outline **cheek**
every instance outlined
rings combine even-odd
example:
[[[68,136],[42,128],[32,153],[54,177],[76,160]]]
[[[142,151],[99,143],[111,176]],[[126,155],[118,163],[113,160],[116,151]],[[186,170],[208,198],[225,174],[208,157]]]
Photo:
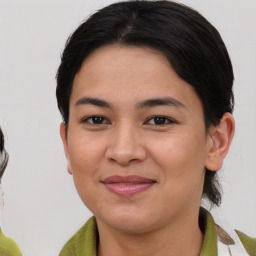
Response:
[[[101,145],[94,140],[89,135],[87,136],[73,136],[69,138],[69,153],[70,161],[73,173],[74,172],[78,172],[86,174],[88,172],[93,172],[93,167],[99,160],[102,154],[102,145]]]
[[[197,138],[192,138],[189,136],[177,136],[173,139],[165,140],[158,144],[159,149],[155,155],[155,160],[162,171],[161,177],[162,183],[163,195],[162,202],[171,202],[171,206],[167,205],[163,203],[166,211],[170,211],[169,207],[183,208],[187,205],[200,203],[202,195],[204,176],[204,169],[205,147],[203,141]]]
[[[167,189],[176,190],[181,192],[179,193],[185,193],[185,191],[191,191],[195,188],[199,186],[204,176],[204,167],[206,155],[206,144],[205,140],[202,135],[199,137],[194,134],[190,133],[186,133],[180,134],[180,133],[173,136],[167,137],[162,140],[156,140],[154,148],[151,153],[154,158],[154,160],[161,169],[162,171],[162,179]]]
[[[70,162],[74,183],[77,191],[81,199],[88,208],[94,203],[90,201],[93,199],[96,192],[95,189],[95,183],[97,179],[97,166],[94,164],[99,162],[97,148],[93,147],[87,141],[79,139],[72,139],[72,143],[70,143],[69,148],[69,152]]]
[[[161,139],[157,139],[151,143],[155,146],[151,146],[152,155],[156,156],[155,157],[155,161],[163,164],[170,167],[180,166],[195,165],[199,165],[203,162],[206,155],[206,144],[205,140],[201,137],[196,136],[195,134],[189,133],[180,133],[178,134],[174,134],[171,136],[167,136]]]
[[[81,198],[85,202],[85,196],[93,192],[94,184],[97,179],[97,167],[96,163],[99,163],[99,155],[100,153],[95,145],[91,145],[88,141],[80,138],[71,138],[69,146],[69,156],[71,169],[75,185],[78,192]]]
[[[79,130],[77,133],[73,132],[72,134],[70,131],[70,137],[68,138],[69,152],[69,157],[71,168],[72,173],[76,188],[84,202],[85,194],[95,193],[95,187],[99,179],[100,171],[100,167],[104,159],[105,145],[104,139],[100,136],[92,136],[92,134],[87,134],[83,131]]]

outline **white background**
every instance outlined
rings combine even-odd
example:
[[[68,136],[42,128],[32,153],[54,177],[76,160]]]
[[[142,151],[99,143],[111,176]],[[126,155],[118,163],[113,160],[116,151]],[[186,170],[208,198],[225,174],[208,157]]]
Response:
[[[0,0],[0,123],[6,136],[6,145],[11,158],[4,178],[5,198],[5,206],[2,220],[4,232],[16,240],[25,256],[56,256],[67,239],[87,220],[90,213],[82,204],[74,188],[72,177],[67,173],[64,155],[59,134],[59,125],[61,120],[57,107],[55,96],[55,74],[60,61],[60,56],[66,40],[69,35],[89,14],[114,1],[102,0],[93,1],[85,0],[46,0],[42,1],[30,0]],[[229,51],[233,63],[236,80],[234,87],[236,103],[235,111],[236,125],[236,135],[229,155],[226,161],[221,175],[224,191],[224,198],[221,210],[229,219],[230,225],[256,238],[256,99],[256,0],[184,0],[180,2],[190,5],[198,10],[215,25],[221,34]]]

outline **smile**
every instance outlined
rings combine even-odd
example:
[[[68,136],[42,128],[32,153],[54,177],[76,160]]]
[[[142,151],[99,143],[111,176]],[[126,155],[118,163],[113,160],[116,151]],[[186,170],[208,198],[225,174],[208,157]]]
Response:
[[[146,190],[156,183],[155,181],[150,179],[135,175],[130,175],[132,176],[112,176],[105,178],[102,182],[109,191],[117,195],[122,196],[131,196]]]

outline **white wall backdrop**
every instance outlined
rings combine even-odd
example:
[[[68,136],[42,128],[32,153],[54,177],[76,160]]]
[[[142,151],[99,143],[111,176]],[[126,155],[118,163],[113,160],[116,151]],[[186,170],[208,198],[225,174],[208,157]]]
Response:
[[[55,94],[55,75],[63,48],[68,35],[93,11],[115,1],[107,0],[98,0],[94,2],[87,0],[46,0],[42,1],[32,0],[0,0],[0,123],[6,136],[6,143],[10,158],[10,162],[4,177],[5,203],[2,220],[4,232],[16,240],[25,256],[56,256],[65,242],[87,219],[90,213],[82,204],[74,188],[72,177],[67,173],[65,159],[59,135],[59,125],[61,119],[57,109]],[[232,226],[243,231],[252,236],[256,237],[256,99],[256,0],[181,0],[180,2],[191,6],[198,10],[215,25],[220,32],[226,44],[232,59],[236,78],[234,88],[236,103],[235,111],[236,125],[236,135],[229,155],[226,161],[221,175],[224,191],[224,198],[221,210],[228,218]]]

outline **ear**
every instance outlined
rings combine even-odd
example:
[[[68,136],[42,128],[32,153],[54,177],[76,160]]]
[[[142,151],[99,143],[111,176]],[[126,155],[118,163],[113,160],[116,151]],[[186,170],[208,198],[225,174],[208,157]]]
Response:
[[[66,125],[62,122],[60,125],[60,134],[63,144],[65,154],[67,161],[67,168],[69,173],[72,174],[72,172],[70,163],[69,154],[68,147],[67,136],[67,132]]]
[[[208,138],[208,152],[205,167],[206,168],[212,171],[215,171],[220,170],[223,164],[223,161],[227,154],[231,144],[234,135],[235,127],[235,122],[232,114],[228,113],[225,113],[222,118],[219,125],[215,126],[212,126],[209,131]]]

